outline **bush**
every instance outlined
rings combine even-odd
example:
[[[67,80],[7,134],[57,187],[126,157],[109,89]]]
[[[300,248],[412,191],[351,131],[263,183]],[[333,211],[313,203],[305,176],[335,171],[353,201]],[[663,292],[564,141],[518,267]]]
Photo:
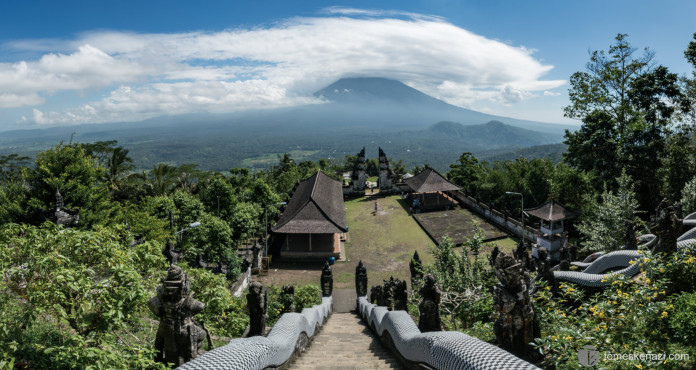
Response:
[[[188,275],[191,282],[191,290],[194,294],[194,298],[206,304],[205,309],[193,318],[205,324],[213,335],[232,337],[240,337],[243,333],[249,322],[249,318],[246,312],[246,299],[244,296],[240,297],[234,297],[227,287],[227,281],[224,275],[218,275],[206,270],[193,268],[183,267]]]
[[[148,243],[132,248],[128,247],[128,234],[123,227],[112,228],[98,227],[93,231],[82,231],[58,227],[48,222],[40,227],[9,224],[0,229],[0,269],[3,279],[0,285],[0,344],[3,362],[27,362],[31,368],[111,368],[120,369],[161,367],[153,362],[152,342],[124,342],[119,334],[130,332],[141,315],[150,292],[147,286],[153,286],[154,276],[148,270],[163,265],[164,257]]]
[[[303,285],[295,287],[295,306],[296,312],[301,312],[303,308],[307,308],[316,305],[321,304],[321,290],[319,286],[311,284],[309,285]]]
[[[696,343],[696,293],[681,293],[674,302],[674,313],[670,319],[670,326],[674,333],[674,338],[685,344],[691,344]]]

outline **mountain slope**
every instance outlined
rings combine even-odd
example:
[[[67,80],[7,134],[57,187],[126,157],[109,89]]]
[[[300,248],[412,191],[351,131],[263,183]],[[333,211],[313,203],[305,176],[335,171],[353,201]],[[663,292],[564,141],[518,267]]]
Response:
[[[493,121],[480,125],[470,125],[466,126],[455,122],[444,121],[434,124],[426,130],[433,134],[440,135],[444,138],[455,138],[461,140],[477,140],[483,143],[490,143],[492,147],[511,146],[521,147],[551,143],[556,143],[562,140],[562,136],[555,134],[545,134],[538,132],[508,125],[498,121]]]

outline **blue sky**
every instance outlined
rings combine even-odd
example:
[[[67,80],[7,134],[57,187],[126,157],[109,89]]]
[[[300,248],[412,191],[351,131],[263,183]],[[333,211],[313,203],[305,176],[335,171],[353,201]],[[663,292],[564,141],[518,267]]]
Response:
[[[568,80],[573,71],[583,70],[590,50],[607,49],[618,32],[629,34],[629,41],[637,48],[649,47],[656,52],[656,61],[683,75],[691,71],[682,54],[696,29],[696,1],[482,1],[472,2],[439,0],[417,1],[294,1],[164,1],[7,1],[0,2],[0,130],[102,122],[137,121],[160,115],[205,112],[221,113],[248,109],[269,108],[320,103],[311,93],[346,76],[380,76],[398,79],[411,86],[455,105],[494,114],[541,121],[565,123],[561,108],[567,104]]]

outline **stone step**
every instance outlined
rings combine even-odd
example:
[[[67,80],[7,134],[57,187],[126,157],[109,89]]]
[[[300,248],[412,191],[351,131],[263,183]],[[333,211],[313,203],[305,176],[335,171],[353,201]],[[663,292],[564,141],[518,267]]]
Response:
[[[329,318],[304,352],[294,362],[289,368],[294,369],[330,369],[334,370],[343,369],[404,369],[403,365],[387,350],[382,346],[378,339],[356,314],[335,312]]]

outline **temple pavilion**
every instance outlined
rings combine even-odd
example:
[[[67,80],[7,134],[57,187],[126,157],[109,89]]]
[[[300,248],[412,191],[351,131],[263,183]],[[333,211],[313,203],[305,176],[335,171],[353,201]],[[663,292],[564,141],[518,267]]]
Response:
[[[548,254],[552,261],[552,263],[556,263],[560,261],[560,249],[564,246],[567,241],[564,235],[564,220],[571,219],[580,213],[567,207],[552,198],[545,203],[534,208],[523,210],[529,215],[534,216],[540,219],[539,235],[537,235],[537,243],[533,247],[533,256],[537,258],[537,248],[542,247],[548,248]]]
[[[432,210],[449,208],[459,203],[451,196],[451,191],[458,191],[460,187],[450,182],[443,176],[435,170],[431,168],[427,168],[418,174],[412,177],[403,180],[413,192],[411,199],[414,210]]]
[[[333,257],[340,258],[343,241],[347,239],[346,211],[341,182],[333,179],[319,170],[316,174],[298,184],[287,206],[281,215],[277,223],[271,228],[272,232],[281,237],[280,255],[284,258],[303,257],[315,257],[320,258]]]

